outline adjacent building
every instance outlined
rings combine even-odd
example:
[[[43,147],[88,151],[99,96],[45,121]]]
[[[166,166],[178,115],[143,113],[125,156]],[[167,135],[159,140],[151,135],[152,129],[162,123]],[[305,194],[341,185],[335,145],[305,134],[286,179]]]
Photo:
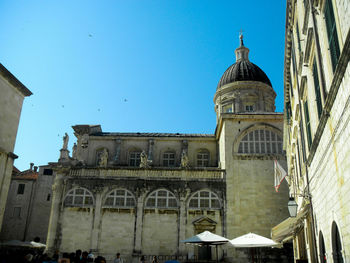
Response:
[[[287,154],[288,173],[290,177],[290,193],[298,205],[297,217],[288,219],[273,229],[273,237],[279,241],[293,240],[295,258],[307,262],[350,262],[350,256],[350,143],[350,106],[350,70],[349,66],[350,46],[350,2],[346,0],[299,0],[287,2],[286,34],[284,76],[285,98],[284,144]]]
[[[140,255],[158,255],[161,261],[175,257],[179,260],[215,258],[214,252],[203,247],[186,246],[180,241],[207,230],[231,238],[251,232],[270,237],[271,227],[287,218],[288,187],[286,183],[282,184],[279,194],[274,189],[273,159],[277,159],[282,165],[286,164],[282,148],[283,126],[283,113],[275,113],[275,100],[276,94],[266,74],[248,59],[249,48],[244,47],[242,35],[240,45],[236,50],[236,62],[225,71],[219,82],[214,97],[215,110],[217,115],[217,126],[214,134],[150,133],[140,133],[104,132],[100,125],[76,125],[72,128],[77,139],[70,156],[68,148],[68,134],[64,137],[59,161],[51,164],[56,174],[53,189],[53,196],[47,243],[48,251],[70,252],[76,249],[91,250],[110,259],[119,251],[128,262],[138,262]],[[233,259],[237,262],[247,262],[251,255],[248,249],[232,249],[219,250],[219,258]],[[287,254],[285,250],[262,251],[268,262],[287,262]]]
[[[0,227],[2,224],[4,212],[13,169],[13,163],[17,156],[13,153],[23,101],[25,97],[32,95],[31,91],[29,90],[13,75],[0,63],[0,123],[1,121],[0,130]]]
[[[4,217],[3,224],[0,235],[0,240],[6,241],[11,240],[32,241],[36,238],[40,238],[41,242],[45,243],[46,241],[51,206],[52,194],[52,186],[54,178],[54,171],[48,166],[40,166],[39,171],[37,166],[33,166],[32,162],[29,169],[21,172],[14,167],[14,171],[12,175],[9,193],[8,195]]]

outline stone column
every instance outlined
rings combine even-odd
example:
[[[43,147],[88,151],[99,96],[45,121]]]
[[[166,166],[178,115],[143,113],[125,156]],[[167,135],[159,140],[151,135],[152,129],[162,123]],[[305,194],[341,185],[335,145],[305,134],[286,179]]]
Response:
[[[186,239],[186,216],[187,218],[186,211],[186,196],[180,196],[180,207],[179,211],[178,230],[179,235],[178,246],[178,254],[181,255],[186,255],[186,249],[185,244],[180,241]]]
[[[53,193],[51,208],[49,223],[47,239],[46,245],[47,245],[46,249],[47,253],[52,253],[56,250],[59,249],[59,240],[58,240],[60,229],[59,230],[59,225],[61,209],[61,201],[63,193],[64,184],[63,183],[63,175],[58,172],[55,178],[54,183],[52,186],[52,195]]]
[[[103,192],[103,188],[97,188],[95,192],[95,205],[93,213],[93,221],[92,225],[91,238],[90,249],[95,252],[98,252],[99,240],[99,236],[101,229],[101,216],[102,202]]]
[[[144,195],[143,193],[138,195],[137,200],[137,208],[135,221],[134,234],[134,244],[133,255],[134,257],[133,262],[138,262],[138,259],[141,254],[142,250],[141,243],[142,245],[142,238],[143,218],[143,209]]]
[[[149,140],[148,151],[148,157],[147,161],[150,165],[151,164],[153,163],[153,154],[154,140],[152,139]]]
[[[239,98],[236,98],[234,102],[234,111],[235,113],[239,113],[241,111],[240,108],[240,102]]]
[[[121,146],[121,142],[122,140],[120,139],[116,139],[116,143],[115,154],[114,159],[113,161],[115,165],[119,164],[120,162],[120,158]]]

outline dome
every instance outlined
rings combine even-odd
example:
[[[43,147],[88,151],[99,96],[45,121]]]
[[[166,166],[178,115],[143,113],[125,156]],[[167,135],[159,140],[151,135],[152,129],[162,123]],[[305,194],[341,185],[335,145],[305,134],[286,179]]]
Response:
[[[217,87],[217,89],[227,84],[238,81],[255,81],[264,83],[272,87],[271,83],[268,77],[267,76],[259,67],[248,60],[247,59],[243,59],[238,61],[229,67],[224,73],[221,78]]]

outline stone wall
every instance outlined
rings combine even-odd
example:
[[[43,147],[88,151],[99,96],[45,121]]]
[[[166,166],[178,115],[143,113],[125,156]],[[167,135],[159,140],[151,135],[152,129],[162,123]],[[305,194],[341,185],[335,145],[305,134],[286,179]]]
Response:
[[[26,88],[0,63],[0,118],[1,122],[0,129],[0,199],[0,226],[2,226],[3,216],[5,211],[6,201],[9,189],[14,159],[18,157],[13,154],[17,133],[18,126],[23,102],[25,96],[30,96],[31,92]]]

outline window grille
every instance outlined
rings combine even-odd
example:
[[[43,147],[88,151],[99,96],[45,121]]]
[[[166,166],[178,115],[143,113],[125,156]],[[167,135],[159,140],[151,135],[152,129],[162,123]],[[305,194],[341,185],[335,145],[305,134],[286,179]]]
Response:
[[[174,167],[175,165],[175,153],[173,152],[165,152],[163,155],[163,166],[168,167]]]
[[[136,167],[140,166],[140,162],[141,162],[140,156],[141,152],[130,152],[129,157],[129,166],[133,166]]]
[[[282,154],[282,139],[280,136],[269,130],[254,130],[246,135],[241,141],[238,149],[238,153],[251,154]]]
[[[194,209],[220,209],[220,203],[219,199],[216,194],[213,193],[209,191],[203,190],[194,194],[190,200],[189,204],[189,208]]]
[[[83,188],[76,188],[69,191],[66,196],[64,204],[66,206],[74,206],[83,207],[92,206],[93,204],[93,197],[89,191]]]
[[[147,208],[178,208],[178,203],[176,198],[170,191],[166,190],[158,190],[154,192],[147,198],[146,205]]]
[[[201,151],[197,153],[197,166],[200,167],[208,167],[209,165],[209,152],[205,151]]]
[[[128,191],[123,189],[117,189],[113,191],[108,195],[104,204],[105,207],[135,207],[135,203],[136,204],[134,196]]]

